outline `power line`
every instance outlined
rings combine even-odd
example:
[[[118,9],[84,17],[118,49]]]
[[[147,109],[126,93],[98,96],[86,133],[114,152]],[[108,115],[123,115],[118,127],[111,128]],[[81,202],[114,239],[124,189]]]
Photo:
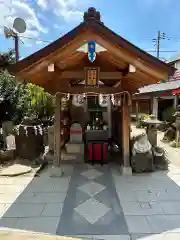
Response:
[[[32,40],[39,41],[46,43],[52,43],[52,41],[46,40],[44,40],[36,38],[25,36],[20,35],[19,37],[28,39]],[[159,50],[159,52],[179,52],[176,50]],[[155,50],[146,50],[144,51],[151,52],[158,52]]]
[[[166,37],[165,33],[160,33],[162,32],[158,31],[158,37],[155,39],[153,39],[153,42],[155,42],[155,46],[157,46],[157,50],[150,50],[144,49],[144,51],[151,53],[157,53],[157,57],[159,58],[159,54],[160,52],[165,53],[175,53],[179,51],[177,50],[160,50],[160,40],[165,39],[171,40],[170,39]],[[19,35],[20,38],[23,38],[36,41],[39,41],[43,43],[52,43],[52,41],[48,40],[38,39],[40,38],[34,38],[29,36]],[[21,41],[22,43],[24,42],[22,41]]]
[[[176,50],[159,50],[159,52],[179,52]],[[157,53],[157,50],[145,50],[148,52],[153,52]]]
[[[19,37],[28,39],[32,40],[39,41],[46,43],[51,43],[51,41],[49,40],[44,40],[36,38],[25,36],[19,35]]]

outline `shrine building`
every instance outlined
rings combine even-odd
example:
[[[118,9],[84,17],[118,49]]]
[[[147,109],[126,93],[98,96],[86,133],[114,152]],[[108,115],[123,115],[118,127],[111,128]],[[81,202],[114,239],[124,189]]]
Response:
[[[66,144],[75,144],[83,147],[84,157],[83,161],[88,162],[92,162],[108,163],[113,160],[108,151],[108,147],[113,141],[119,148],[119,154],[116,163],[121,167],[123,174],[131,174],[130,157],[130,124],[131,100],[134,93],[142,86],[156,83],[162,80],[166,80],[174,74],[175,69],[155,57],[140,49],[117,34],[104,25],[101,18],[100,13],[93,8],[89,8],[84,14],[83,22],[66,34],[42,49],[14,64],[9,67],[9,72],[23,81],[41,86],[48,92],[54,95],[56,99],[55,104],[54,139],[54,166],[60,167],[62,159],[62,150]],[[65,109],[62,104],[66,105]]]

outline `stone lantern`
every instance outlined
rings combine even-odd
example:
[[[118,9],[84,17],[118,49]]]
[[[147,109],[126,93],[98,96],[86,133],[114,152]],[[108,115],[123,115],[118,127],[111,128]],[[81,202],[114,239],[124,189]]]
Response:
[[[179,143],[180,139],[180,105],[178,105],[176,111],[174,115],[176,117],[175,126],[177,130],[176,137],[176,143]]]
[[[151,143],[152,147],[156,147],[157,145],[157,135],[158,125],[162,123],[162,122],[157,119],[155,115],[150,115],[149,118],[143,121],[147,126],[147,134],[149,142]]]

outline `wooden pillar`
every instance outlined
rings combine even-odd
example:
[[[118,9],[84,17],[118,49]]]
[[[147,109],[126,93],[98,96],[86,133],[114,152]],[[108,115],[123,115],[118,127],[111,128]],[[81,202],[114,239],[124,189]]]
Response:
[[[58,92],[55,97],[55,111],[54,128],[54,158],[52,170],[51,175],[53,177],[60,177],[62,175],[62,171],[60,167],[61,157],[61,96]]]
[[[174,109],[177,109],[179,98],[179,96],[178,95],[174,95]]]
[[[139,102],[140,101],[136,100],[136,121],[137,125],[139,121]]]
[[[121,173],[124,175],[130,175],[132,174],[132,170],[130,164],[130,107],[126,104],[128,103],[124,103],[123,107],[122,108],[122,146],[123,144],[122,149],[123,165],[121,169]]]
[[[107,112],[108,114],[108,138],[111,138],[112,136],[112,104],[110,96],[109,95],[108,102]]]

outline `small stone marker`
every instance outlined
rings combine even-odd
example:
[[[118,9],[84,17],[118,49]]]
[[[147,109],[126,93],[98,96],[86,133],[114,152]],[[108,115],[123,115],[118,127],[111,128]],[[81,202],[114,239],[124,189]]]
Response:
[[[10,135],[6,137],[7,149],[8,150],[12,150],[16,149],[15,136],[14,135]]]
[[[80,124],[79,123],[75,123],[71,125],[70,132],[70,142],[72,142],[81,143],[82,141],[82,128]]]

